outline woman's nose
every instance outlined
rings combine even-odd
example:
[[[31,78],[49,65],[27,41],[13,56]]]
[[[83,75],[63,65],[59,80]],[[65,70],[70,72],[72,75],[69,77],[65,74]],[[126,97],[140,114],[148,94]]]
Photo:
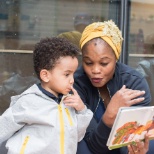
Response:
[[[100,71],[100,67],[98,66],[93,66],[92,71],[92,73],[96,73],[94,74],[99,73],[102,71]]]

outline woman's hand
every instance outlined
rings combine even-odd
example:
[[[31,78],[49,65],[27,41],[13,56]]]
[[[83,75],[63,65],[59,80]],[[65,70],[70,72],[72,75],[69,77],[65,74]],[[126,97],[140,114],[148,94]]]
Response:
[[[116,116],[120,107],[128,107],[133,105],[139,103],[144,100],[144,97],[138,97],[141,96],[146,93],[144,92],[146,91],[134,90],[126,88],[125,84],[119,91],[117,91],[111,99],[106,109],[106,111],[103,116],[102,119],[107,126],[112,127],[113,124]]]
[[[78,111],[82,111],[85,107],[84,103],[83,102],[75,89],[72,87],[72,89],[73,95],[67,96],[64,100],[64,104],[67,106],[73,107],[74,108]]]
[[[147,133],[145,136],[145,140],[143,141],[138,141],[137,140],[136,145],[129,145],[127,146],[128,148],[129,153],[127,154],[146,154],[148,152],[149,146],[149,141]]]

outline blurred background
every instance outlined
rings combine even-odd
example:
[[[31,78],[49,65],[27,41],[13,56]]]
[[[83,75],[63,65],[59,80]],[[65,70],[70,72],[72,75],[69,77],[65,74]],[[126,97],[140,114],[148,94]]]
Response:
[[[14,95],[19,94],[33,84],[38,82],[33,69],[32,54],[34,46],[41,38],[54,36],[65,37],[78,46],[82,31],[89,24],[93,22],[103,21],[112,19],[119,27],[121,29],[124,40],[122,48],[122,54],[120,58],[120,61],[136,69],[145,76],[150,87],[152,97],[154,97],[154,79],[153,75],[154,71],[154,36],[153,32],[154,22],[154,0],[79,0],[76,1],[72,0],[0,0],[0,114],[2,114],[10,104],[10,97]],[[80,53],[79,58],[80,65],[82,61]],[[151,105],[154,105],[154,98],[152,98]]]

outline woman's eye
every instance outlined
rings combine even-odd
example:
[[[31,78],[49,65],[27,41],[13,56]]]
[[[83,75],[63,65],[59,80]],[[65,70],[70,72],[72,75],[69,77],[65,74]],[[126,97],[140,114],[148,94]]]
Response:
[[[91,65],[93,63],[89,62],[85,62],[86,65]]]
[[[109,64],[107,63],[101,63],[102,66],[107,66]]]

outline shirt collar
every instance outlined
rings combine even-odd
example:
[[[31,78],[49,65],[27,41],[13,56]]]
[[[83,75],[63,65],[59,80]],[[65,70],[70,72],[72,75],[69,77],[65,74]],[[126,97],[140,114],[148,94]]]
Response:
[[[58,97],[57,97],[48,91],[43,88],[40,83],[38,84],[37,85],[40,90],[41,91],[46,95],[54,100],[59,104],[62,98],[63,94],[59,94]]]

